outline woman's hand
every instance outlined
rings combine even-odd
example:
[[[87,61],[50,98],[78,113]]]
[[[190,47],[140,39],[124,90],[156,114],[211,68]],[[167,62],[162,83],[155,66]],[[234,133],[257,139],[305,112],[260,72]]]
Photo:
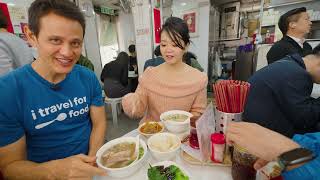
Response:
[[[122,105],[124,110],[130,117],[135,118],[137,117],[137,106],[139,99],[138,95],[134,93],[130,93],[126,95],[125,95],[122,100]]]
[[[264,160],[269,161],[275,160],[277,157],[283,153],[299,147],[299,145],[290,139],[278,133],[263,127],[257,124],[252,123],[240,122],[233,122],[228,125],[226,134],[227,138],[227,144],[236,144],[246,149],[250,153]]]

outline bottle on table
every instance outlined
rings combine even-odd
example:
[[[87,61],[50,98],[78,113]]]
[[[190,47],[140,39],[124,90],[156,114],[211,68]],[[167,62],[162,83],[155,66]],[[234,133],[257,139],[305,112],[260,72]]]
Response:
[[[198,116],[194,116],[190,118],[190,134],[189,143],[190,147],[191,147],[195,149],[199,149],[199,145],[197,133],[196,126],[196,121],[197,121],[199,117]]]
[[[222,163],[223,161],[225,148],[226,142],[224,134],[217,133],[213,133],[212,135],[211,133],[211,143],[212,149],[211,156],[211,160],[214,162]]]

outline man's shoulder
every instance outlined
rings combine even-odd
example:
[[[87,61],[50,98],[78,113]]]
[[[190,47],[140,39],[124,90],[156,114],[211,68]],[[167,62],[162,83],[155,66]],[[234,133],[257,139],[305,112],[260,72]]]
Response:
[[[95,78],[97,78],[94,72],[91,70],[83,66],[76,64],[75,65],[73,68],[71,73],[74,75],[78,75],[79,76],[81,80],[86,81],[84,80],[89,80]]]
[[[282,39],[274,43],[275,44],[271,47],[271,51],[272,49],[276,49],[280,51],[280,50],[284,50],[283,49],[279,49],[279,48],[283,48],[288,46],[289,42],[283,38]]]
[[[21,81],[27,81],[27,80],[30,76],[30,74],[28,74],[28,65],[25,65],[6,74],[2,76],[0,76],[0,92],[8,91],[9,92],[16,92],[16,90],[19,90],[19,85],[22,84]]]
[[[312,50],[312,46],[307,42],[304,42],[303,46],[304,44],[304,48],[307,48],[308,50]]]
[[[20,42],[18,43],[24,42],[24,41],[15,35],[11,33],[10,33],[2,32],[4,33],[0,33],[0,41],[5,41],[9,43]]]

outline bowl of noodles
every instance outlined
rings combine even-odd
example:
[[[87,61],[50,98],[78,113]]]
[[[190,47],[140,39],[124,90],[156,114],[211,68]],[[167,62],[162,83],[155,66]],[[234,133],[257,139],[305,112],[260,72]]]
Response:
[[[154,134],[163,132],[164,131],[164,127],[163,123],[159,122],[152,121],[149,121],[142,123],[139,127],[138,129],[139,133],[147,138],[148,138]]]
[[[185,111],[179,110],[171,110],[173,111],[168,111],[161,114],[160,117],[161,122],[163,122],[165,126],[168,130],[169,131],[173,133],[181,133],[189,130],[190,126],[190,119],[193,115],[190,113]]]
[[[108,176],[119,178],[126,177],[131,175],[138,171],[147,159],[147,152],[148,152],[146,144],[143,140],[140,139],[139,146],[139,156],[137,161],[134,161],[136,157],[134,151],[135,153],[135,147],[136,137],[122,137],[110,141],[105,144],[98,150],[96,155],[97,157],[96,161],[98,166],[103,169],[107,172]]]

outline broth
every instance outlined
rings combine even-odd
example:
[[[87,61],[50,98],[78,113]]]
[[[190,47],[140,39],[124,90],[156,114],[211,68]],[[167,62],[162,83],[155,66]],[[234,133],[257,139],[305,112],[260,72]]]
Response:
[[[172,114],[170,115],[166,115],[168,116],[164,117],[164,120],[169,121],[181,122],[185,121],[190,117],[184,114]]]
[[[132,163],[136,156],[134,155],[135,149],[135,143],[131,143],[125,142],[126,143],[121,143],[114,146],[104,152],[102,156],[101,162],[103,166],[110,168],[121,168],[127,166]]]

